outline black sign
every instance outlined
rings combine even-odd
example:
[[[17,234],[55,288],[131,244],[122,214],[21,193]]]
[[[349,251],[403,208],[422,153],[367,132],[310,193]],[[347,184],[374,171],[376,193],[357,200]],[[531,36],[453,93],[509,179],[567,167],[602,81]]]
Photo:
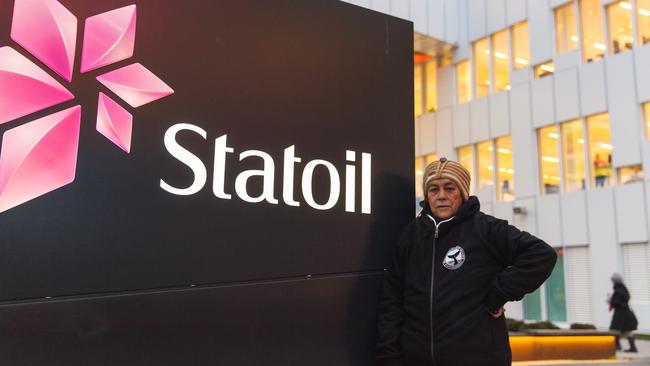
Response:
[[[412,213],[413,140],[412,97],[412,24],[337,1],[246,0],[166,1],[0,0],[0,46],[13,58],[13,51],[46,73],[74,97],[0,124],[0,134],[4,134],[0,164],[0,309],[0,337],[6,362],[67,360],[61,364],[179,364],[190,352],[198,358],[185,364],[333,364],[359,364],[370,357],[377,285],[391,247]],[[22,145],[15,136],[38,129],[37,121],[80,107],[79,133],[73,180],[35,197],[20,200],[21,188],[50,179],[38,144],[13,176],[8,171]],[[62,30],[70,20],[63,8],[77,19],[71,77],[38,49],[38,38],[20,33],[19,25],[40,18],[38,31],[49,33],[46,8]],[[116,24],[122,38],[113,36],[114,49],[105,45],[112,36],[101,31],[105,23]],[[118,85],[120,70],[139,88]],[[130,143],[127,137],[124,111],[132,116]],[[133,56],[115,51],[127,48],[132,33],[134,41]],[[64,134],[46,147],[71,143]],[[28,16],[15,14],[25,1],[29,3]],[[360,338],[352,343],[336,337],[346,334]],[[39,313],[39,321],[16,321]],[[19,203],[2,210],[3,199]],[[116,350],[123,341],[135,347]],[[146,69],[131,73],[136,62]],[[115,358],[96,356],[109,351]],[[141,80],[152,77],[162,85]],[[173,92],[160,93],[166,84]]]

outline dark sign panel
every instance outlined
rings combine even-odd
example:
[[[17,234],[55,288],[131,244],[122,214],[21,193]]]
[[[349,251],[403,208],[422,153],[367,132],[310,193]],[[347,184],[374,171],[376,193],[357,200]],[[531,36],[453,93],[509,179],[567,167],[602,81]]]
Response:
[[[187,364],[361,364],[371,355],[375,295],[390,248],[412,213],[412,24],[336,1],[245,0],[165,1],[0,0],[0,315],[0,363],[51,364],[53,356],[64,364],[178,364],[191,353],[197,359]]]

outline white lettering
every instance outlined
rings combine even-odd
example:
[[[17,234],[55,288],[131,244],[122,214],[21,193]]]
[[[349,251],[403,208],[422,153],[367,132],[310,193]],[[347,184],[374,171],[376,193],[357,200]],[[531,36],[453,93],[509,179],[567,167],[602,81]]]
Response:
[[[188,188],[177,188],[170,185],[161,179],[160,186],[163,190],[176,195],[191,195],[196,193],[203,188],[207,180],[207,173],[206,168],[198,157],[181,146],[176,140],[176,134],[183,130],[187,130],[195,132],[206,139],[208,133],[199,127],[189,124],[181,123],[171,127],[165,132],[164,141],[165,146],[171,155],[189,167],[194,172],[194,181]]]
[[[361,212],[365,214],[371,214],[371,154],[367,153],[362,153],[362,180],[361,178],[362,186],[361,193],[362,197],[361,208]]]
[[[334,165],[327,161],[317,159],[309,162],[305,167],[302,177],[302,185],[303,195],[307,203],[312,207],[319,210],[327,210],[332,208],[337,203],[340,193],[340,184],[339,175]],[[323,165],[328,169],[330,176],[330,194],[326,203],[322,205],[316,203],[313,197],[312,186],[313,173],[316,166]]]
[[[337,204],[341,193],[341,184],[339,172],[333,164],[326,160],[317,159],[307,162],[302,173],[302,195],[309,206],[318,210],[330,210]],[[240,162],[249,157],[262,158],[263,168],[240,171],[235,180],[235,191],[238,197],[247,202],[258,203],[264,201],[277,205],[279,200],[274,197],[275,171],[275,162],[270,154],[258,150],[246,150],[239,155]],[[206,131],[192,124],[182,123],[171,126],[166,132],[164,138],[164,146],[172,156],[191,169],[194,179],[190,186],[185,188],[174,187],[160,178],[160,188],[174,195],[192,195],[199,192],[205,186],[207,179],[207,168],[198,157],[178,143],[175,136],[182,131],[192,131],[207,140]],[[234,148],[227,145],[227,134],[214,139],[214,154],[212,192],[219,199],[232,199],[232,194],[225,192],[226,169],[228,154],[235,154]],[[288,206],[299,207],[301,202],[297,201],[294,183],[297,163],[301,163],[302,159],[296,156],[296,146],[292,145],[284,149],[283,159],[282,194],[283,202]],[[345,212],[356,212],[357,188],[357,153],[352,150],[346,150],[345,181]],[[372,158],[370,153],[361,153],[361,214],[371,214],[371,172]],[[321,204],[315,201],[313,194],[314,185],[326,184],[326,182],[314,182],[313,177],[315,169],[322,164],[329,172],[329,196],[326,202]],[[262,177],[262,193],[255,197],[250,195],[247,188],[248,180],[252,177]]]
[[[225,181],[225,176],[226,154],[235,152],[233,148],[227,146],[227,135],[223,135],[215,140],[214,166],[213,179],[213,192],[216,197],[223,199],[231,199],[231,194],[225,193],[224,183]]]
[[[264,163],[264,170],[248,170],[240,173],[237,177],[235,183],[235,190],[239,197],[248,202],[254,203],[258,203],[264,200],[272,204],[278,204],[278,200],[273,197],[274,189],[274,170],[275,172],[274,162],[271,156],[265,152],[254,150],[250,150],[240,153],[240,161],[251,156],[256,156],[262,158]],[[251,197],[247,191],[247,182],[249,178],[255,176],[263,176],[263,193],[257,197]]]
[[[345,210],[348,212],[355,212],[355,182],[356,184],[355,165],[346,165],[346,179],[345,183],[346,187],[345,194]],[[354,151],[346,150],[346,160],[350,162],[355,162],[356,158],[356,154]]]
[[[294,163],[298,163],[301,162],[301,158],[295,157],[295,145],[292,145],[284,150],[283,184],[283,199],[286,204],[292,206],[297,207],[301,204],[294,200]]]

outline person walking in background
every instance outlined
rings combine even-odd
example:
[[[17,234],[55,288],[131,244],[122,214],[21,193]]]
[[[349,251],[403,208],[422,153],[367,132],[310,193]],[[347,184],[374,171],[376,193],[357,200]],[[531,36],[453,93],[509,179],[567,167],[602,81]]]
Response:
[[[632,331],[637,329],[638,323],[635,315],[629,307],[630,294],[627,288],[623,283],[623,279],[618,273],[614,273],[611,277],[614,291],[609,300],[610,311],[614,309],[614,312],[610,326],[610,330],[614,330],[620,332],[620,335],[617,335],[616,340],[616,346],[617,350],[621,350],[620,341],[620,336],[627,337],[630,346],[631,347],[624,352],[637,352]]]
[[[506,221],[481,213],[478,197],[469,196],[471,174],[460,163],[443,158],[426,166],[422,184],[425,197],[420,215],[406,227],[396,247],[390,268],[386,270],[378,310],[378,340],[376,350],[377,365],[436,366],[509,366],[512,359],[503,306],[509,301],[521,300],[524,295],[534,291],[548,278],[554,267],[557,256],[555,250],[543,241],[510,225]]]

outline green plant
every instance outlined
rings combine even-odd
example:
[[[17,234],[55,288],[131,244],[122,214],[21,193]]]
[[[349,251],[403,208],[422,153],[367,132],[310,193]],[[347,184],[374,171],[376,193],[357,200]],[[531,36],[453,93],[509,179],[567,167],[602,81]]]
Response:
[[[634,336],[636,339],[645,340],[650,340],[650,334],[634,334]]]
[[[525,324],[523,321],[513,319],[509,318],[506,318],[507,327],[509,331],[514,332],[522,331],[524,329],[522,329]]]
[[[525,329],[561,329],[553,323],[549,321],[540,321],[538,322],[525,324]]]
[[[573,323],[571,324],[570,325],[570,329],[596,329],[596,328],[593,324],[583,323]]]

